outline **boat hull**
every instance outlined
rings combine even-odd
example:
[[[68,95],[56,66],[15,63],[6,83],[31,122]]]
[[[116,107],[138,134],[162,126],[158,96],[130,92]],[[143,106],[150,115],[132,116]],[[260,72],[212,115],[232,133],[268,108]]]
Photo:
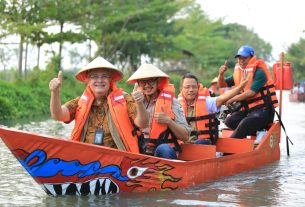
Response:
[[[52,195],[102,195],[123,192],[137,192],[162,191],[186,188],[192,186],[219,178],[250,170],[275,161],[280,159],[280,127],[279,123],[274,123],[268,132],[257,147],[251,151],[243,152],[221,157],[209,156],[205,157],[198,154],[198,158],[190,161],[180,160],[171,160],[127,152],[123,152],[115,149],[67,140],[54,137],[5,128],[0,128],[0,136],[9,149],[22,165],[47,194]],[[201,145],[202,149],[213,149],[217,151],[218,146],[211,146]],[[182,153],[194,153],[191,151]]]

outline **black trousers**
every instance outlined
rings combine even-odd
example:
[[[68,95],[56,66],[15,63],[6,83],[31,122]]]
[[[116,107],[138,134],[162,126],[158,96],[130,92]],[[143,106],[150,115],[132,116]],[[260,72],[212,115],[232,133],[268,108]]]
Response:
[[[230,137],[233,138],[246,138],[246,136],[256,136],[256,132],[263,129],[267,129],[269,124],[273,122],[274,116],[274,110],[272,109],[257,109],[248,113],[244,111],[238,111],[233,113],[225,119],[225,123],[229,128],[234,129],[234,131]]]

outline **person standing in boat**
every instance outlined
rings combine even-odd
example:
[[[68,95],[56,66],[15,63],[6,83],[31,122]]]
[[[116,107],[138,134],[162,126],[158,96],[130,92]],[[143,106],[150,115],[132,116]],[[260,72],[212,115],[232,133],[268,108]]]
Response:
[[[189,139],[189,143],[202,144],[215,144],[218,137],[218,128],[219,122],[215,115],[220,111],[221,105],[225,104],[225,102],[241,92],[241,90],[246,86],[247,80],[242,81],[238,86],[231,90],[219,96],[211,97],[208,89],[204,87],[198,82],[198,78],[194,75],[189,72],[182,77],[180,85],[180,94],[178,95],[178,99],[184,110],[185,117],[192,130]]]
[[[227,68],[227,62],[219,68],[218,83],[220,87],[235,86],[239,84],[243,78],[249,77],[249,80],[244,91],[240,94],[235,96],[229,100],[228,100],[226,104],[238,104],[241,106],[239,110],[234,112],[225,119],[225,124],[230,128],[234,129],[234,131],[231,135],[232,138],[245,138],[249,135],[256,135],[257,131],[268,128],[268,125],[273,122],[275,109],[278,105],[278,103],[275,91],[274,83],[267,66],[263,60],[257,59],[254,55],[254,50],[250,45],[245,45],[240,47],[240,48],[235,56],[237,63],[232,76],[225,78],[224,75]]]
[[[76,74],[76,79],[87,84],[86,88],[81,97],[73,99],[62,105],[60,99],[60,90],[62,83],[62,72],[60,71],[57,78],[52,79],[49,84],[49,88],[51,92],[50,108],[51,114],[54,119],[68,123],[75,120],[75,125],[71,135],[71,140],[101,145],[121,150],[139,153],[138,142],[137,138],[133,132],[136,127],[145,127],[148,123],[148,117],[143,103],[144,97],[142,90],[133,92],[131,96],[120,89],[116,87],[116,82],[123,78],[123,73],[108,61],[101,57],[98,57],[91,62]]]
[[[148,127],[141,127],[141,130],[144,136],[144,140],[142,151],[144,154],[153,155],[159,157],[171,159],[177,159],[177,154],[181,149],[179,143],[179,141],[187,142],[188,140],[190,129],[188,126],[185,118],[181,106],[175,96],[174,84],[169,84],[169,76],[153,65],[151,64],[142,64],[137,70],[127,81],[129,84],[135,84],[135,90],[143,90],[145,98],[144,99],[144,104],[149,117],[149,123]]]

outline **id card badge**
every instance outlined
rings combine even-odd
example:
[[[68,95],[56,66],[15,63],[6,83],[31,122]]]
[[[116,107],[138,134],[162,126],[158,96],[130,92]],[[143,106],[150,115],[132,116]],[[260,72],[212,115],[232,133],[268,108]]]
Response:
[[[103,129],[100,127],[96,129],[94,137],[94,141],[93,143],[97,145],[101,145],[103,144],[103,140],[104,136]]]

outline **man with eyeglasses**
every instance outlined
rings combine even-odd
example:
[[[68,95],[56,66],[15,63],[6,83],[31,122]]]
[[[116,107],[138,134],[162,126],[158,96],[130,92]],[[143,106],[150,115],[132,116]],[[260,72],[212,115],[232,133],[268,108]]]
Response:
[[[95,144],[132,152],[139,153],[138,140],[137,133],[133,133],[137,127],[146,127],[148,123],[148,117],[143,103],[144,99],[142,91],[134,91],[131,96],[120,89],[116,87],[116,82],[123,78],[123,73],[102,57],[98,57],[91,62],[76,74],[76,79],[87,84],[87,86],[82,96],[69,101],[61,106],[60,95],[60,90],[62,83],[62,74],[60,70],[57,78],[52,79],[49,84],[51,95],[50,108],[51,114],[54,119],[68,123],[75,120],[75,125],[71,135],[72,140]]]
[[[177,154],[181,149],[179,143],[187,141],[190,129],[187,124],[181,107],[175,96],[175,90],[173,85],[169,83],[169,76],[153,65],[151,64],[142,64],[137,70],[127,81],[128,83],[135,84],[135,91],[139,90],[143,91],[144,97],[144,103],[149,119],[149,123],[148,127],[140,127],[144,137],[144,142],[141,149],[142,153],[159,157],[171,159],[177,159]]]
[[[216,117],[216,113],[220,111],[220,106],[224,104],[225,102],[239,93],[247,83],[247,80],[242,81],[238,86],[231,90],[219,96],[215,97],[210,97],[209,89],[204,87],[198,82],[198,78],[194,75],[189,72],[182,77],[180,85],[180,94],[178,95],[178,99],[183,108],[186,119],[192,130],[188,141],[189,143],[202,144],[215,144],[218,137],[218,128],[219,122]]]

